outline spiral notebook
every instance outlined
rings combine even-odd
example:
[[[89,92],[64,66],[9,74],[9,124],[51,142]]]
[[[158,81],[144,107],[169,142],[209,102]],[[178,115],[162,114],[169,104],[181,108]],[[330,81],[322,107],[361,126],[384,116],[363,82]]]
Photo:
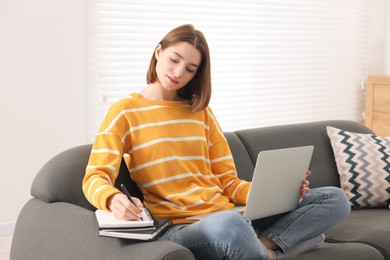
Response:
[[[120,220],[114,217],[112,213],[102,210],[96,210],[95,213],[99,228],[99,235],[102,236],[122,238],[128,239],[145,240],[153,240],[160,236],[161,232],[163,232],[167,228],[171,226],[171,221],[167,220],[158,220],[154,217],[150,211],[145,208],[143,209],[141,219],[131,221],[125,220]]]

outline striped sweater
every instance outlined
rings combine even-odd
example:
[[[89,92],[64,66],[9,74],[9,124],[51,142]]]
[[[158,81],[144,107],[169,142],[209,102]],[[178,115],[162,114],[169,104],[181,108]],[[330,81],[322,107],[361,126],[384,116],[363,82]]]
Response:
[[[176,223],[182,222],[187,217],[219,210],[232,208],[236,202],[245,205],[250,183],[237,178],[234,162],[227,142],[210,108],[196,112],[192,111],[189,103],[185,101],[162,101],[148,100],[137,94],[133,94],[126,98],[122,99],[111,106],[102,124],[94,142],[83,182],[83,191],[86,197],[96,208],[108,210],[106,203],[108,197],[119,192],[113,185],[118,174],[121,160],[124,159],[132,177],[144,195],[144,203],[158,218],[170,218]]]

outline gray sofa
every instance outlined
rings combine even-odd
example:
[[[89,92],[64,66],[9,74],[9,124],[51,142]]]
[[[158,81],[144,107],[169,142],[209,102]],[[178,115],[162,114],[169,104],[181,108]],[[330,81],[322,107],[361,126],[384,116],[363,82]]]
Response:
[[[32,199],[27,202],[18,217],[11,248],[11,260],[26,259],[131,259],[195,259],[190,251],[183,247],[168,241],[138,242],[113,238],[99,237],[97,225],[93,215],[94,207],[89,204],[82,193],[81,184],[90,151],[92,145],[83,145],[63,152],[53,158],[44,165],[35,178],[31,188]],[[311,165],[312,174],[309,178],[312,188],[331,185],[339,187],[339,180],[333,153],[326,131],[326,126],[332,126],[345,130],[363,133],[373,133],[362,124],[350,121],[322,121],[315,122],[258,128],[225,133],[230,145],[239,174],[242,179],[250,180],[254,167],[255,158],[259,151],[263,150],[313,144],[315,149]],[[382,208],[351,211],[351,215],[343,222],[326,233],[326,243],[318,249],[289,259],[390,259],[390,210]],[[122,165],[117,183],[128,182],[128,188],[140,196],[138,188],[131,182],[126,169]]]

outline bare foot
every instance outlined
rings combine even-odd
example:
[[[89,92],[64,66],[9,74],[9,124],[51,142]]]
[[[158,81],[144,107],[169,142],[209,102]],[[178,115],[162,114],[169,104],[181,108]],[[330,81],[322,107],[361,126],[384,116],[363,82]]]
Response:
[[[269,239],[263,235],[262,234],[258,234],[258,238],[264,246],[268,249],[274,250],[279,248],[279,246],[273,241]]]

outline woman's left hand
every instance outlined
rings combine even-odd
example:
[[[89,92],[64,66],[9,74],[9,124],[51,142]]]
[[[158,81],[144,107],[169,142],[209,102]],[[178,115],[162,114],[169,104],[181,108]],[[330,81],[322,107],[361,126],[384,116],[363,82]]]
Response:
[[[310,190],[309,185],[310,184],[308,180],[305,179],[302,184],[300,194],[301,198],[303,198],[306,193]],[[306,177],[309,177],[311,175],[311,171],[309,169],[306,173]]]

